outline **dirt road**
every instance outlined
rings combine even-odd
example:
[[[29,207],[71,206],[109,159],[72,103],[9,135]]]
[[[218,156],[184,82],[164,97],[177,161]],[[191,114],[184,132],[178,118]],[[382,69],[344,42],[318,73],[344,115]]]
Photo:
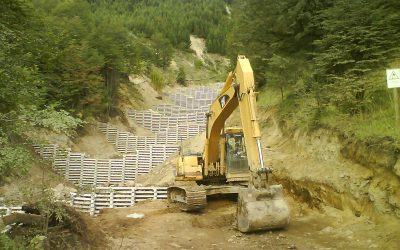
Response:
[[[207,208],[204,212],[191,214],[182,212],[176,207],[169,205],[163,201],[151,201],[140,203],[134,207],[121,209],[105,210],[96,219],[106,233],[110,240],[110,249],[351,249],[362,249],[378,247],[372,240],[367,238],[359,239],[357,232],[352,231],[354,225],[372,228],[372,224],[366,220],[354,218],[351,214],[342,213],[329,209],[328,214],[308,209],[302,204],[289,199],[291,208],[292,218],[290,227],[284,230],[271,231],[259,233],[243,234],[234,229],[236,203],[232,201],[225,200],[210,201]],[[144,214],[144,218],[139,219],[127,218],[127,215],[134,213]],[[347,223],[348,229],[342,228],[338,230],[337,223]],[[354,219],[353,223],[348,222]]]

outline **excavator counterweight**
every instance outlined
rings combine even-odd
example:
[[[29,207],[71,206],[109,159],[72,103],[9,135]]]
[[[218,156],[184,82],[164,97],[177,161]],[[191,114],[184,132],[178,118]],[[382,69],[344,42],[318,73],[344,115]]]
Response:
[[[192,185],[176,185],[168,189],[168,201],[180,203],[183,211],[198,211],[206,206],[206,196],[215,194],[234,193],[238,194],[237,219],[237,228],[242,232],[250,232],[269,229],[283,228],[289,224],[289,208],[283,197],[283,190],[281,185],[268,185],[268,175],[272,172],[264,164],[261,143],[261,136],[256,111],[255,86],[253,72],[248,59],[243,56],[239,56],[235,70],[229,74],[225,83],[219,94],[211,105],[210,110],[207,114],[206,135],[203,153],[189,156],[179,156],[176,167],[176,181],[186,182]],[[241,127],[225,128],[225,122],[232,113],[238,107],[240,112]],[[196,183],[202,185],[196,187]]]

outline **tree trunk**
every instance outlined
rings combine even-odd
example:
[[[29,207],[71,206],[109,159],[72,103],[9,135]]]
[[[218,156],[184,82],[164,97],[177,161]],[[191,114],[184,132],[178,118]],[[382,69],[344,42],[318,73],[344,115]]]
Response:
[[[103,69],[104,73],[104,77],[106,89],[106,97],[107,101],[106,114],[109,117],[114,104],[118,81],[118,71],[111,67],[107,66]]]

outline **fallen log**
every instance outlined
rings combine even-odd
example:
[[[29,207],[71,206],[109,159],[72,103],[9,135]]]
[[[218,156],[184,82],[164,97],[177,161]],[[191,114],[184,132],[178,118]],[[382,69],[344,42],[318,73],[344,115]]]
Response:
[[[14,213],[9,215],[1,217],[0,220],[0,224],[4,225],[4,226],[13,224],[14,223],[21,223],[27,225],[37,225],[43,222],[43,220],[42,216],[34,214],[16,213]]]

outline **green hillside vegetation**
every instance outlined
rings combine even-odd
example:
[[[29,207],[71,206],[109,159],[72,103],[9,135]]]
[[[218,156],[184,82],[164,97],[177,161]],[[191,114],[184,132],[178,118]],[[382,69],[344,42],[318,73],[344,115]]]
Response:
[[[56,56],[50,54],[46,47],[48,40],[43,39],[41,31],[43,24],[42,20],[34,16],[30,8],[17,1],[4,1],[0,8],[1,17],[0,26],[0,77],[1,81],[0,88],[0,183],[7,176],[20,174],[26,172],[32,159],[29,151],[25,144],[37,142],[36,132],[42,128],[54,130],[58,132],[71,133],[79,124],[81,120],[73,118],[59,103],[56,96],[51,96],[54,87],[48,79],[52,73],[51,68],[48,63],[49,57]],[[56,70],[61,74],[68,74],[60,69]],[[70,92],[64,94],[69,97]],[[58,82],[56,77],[53,82]],[[66,78],[67,82],[71,78]]]
[[[92,0],[96,16],[111,16],[124,22],[127,29],[140,37],[145,37],[150,39],[156,43],[154,38],[158,36],[158,39],[165,39],[174,47],[183,50],[189,49],[190,44],[189,35],[195,35],[207,39],[207,46],[208,52],[225,54],[226,46],[226,36],[228,28],[227,24],[229,20],[226,10],[226,4],[224,0],[140,0],[133,1],[119,0]]]
[[[142,73],[150,75],[154,68],[166,69],[169,65],[174,52],[174,48],[187,50],[190,44],[188,35],[193,34],[203,37],[214,36],[218,33],[223,37],[214,38],[224,42],[225,31],[215,31],[220,27],[227,27],[220,24],[226,21],[225,2],[221,0],[207,1],[203,0],[183,1],[155,1],[95,0],[91,1],[83,0],[33,0],[29,1],[16,1],[17,5],[25,6],[24,14],[32,20],[28,27],[32,34],[31,44],[35,45],[33,53],[35,63],[40,77],[46,84],[46,103],[60,109],[66,110],[83,118],[94,115],[112,115],[117,107],[118,93],[117,89],[119,84],[127,81],[129,73]],[[226,45],[213,42],[208,51],[223,53]]]
[[[385,68],[400,67],[400,13],[400,2],[395,0],[339,0],[335,1],[295,0],[274,1],[270,0],[249,0],[245,1],[235,1],[232,15],[234,17],[232,30],[229,35],[229,54],[233,59],[238,53],[248,55],[252,62],[259,87],[270,93],[262,93],[260,102],[266,104],[272,100],[280,104],[281,118],[289,124],[308,129],[325,126],[338,128],[342,131],[364,138],[374,136],[391,136],[400,139],[399,133],[394,130],[394,118],[392,92],[386,88]],[[272,93],[283,98],[267,97]]]

